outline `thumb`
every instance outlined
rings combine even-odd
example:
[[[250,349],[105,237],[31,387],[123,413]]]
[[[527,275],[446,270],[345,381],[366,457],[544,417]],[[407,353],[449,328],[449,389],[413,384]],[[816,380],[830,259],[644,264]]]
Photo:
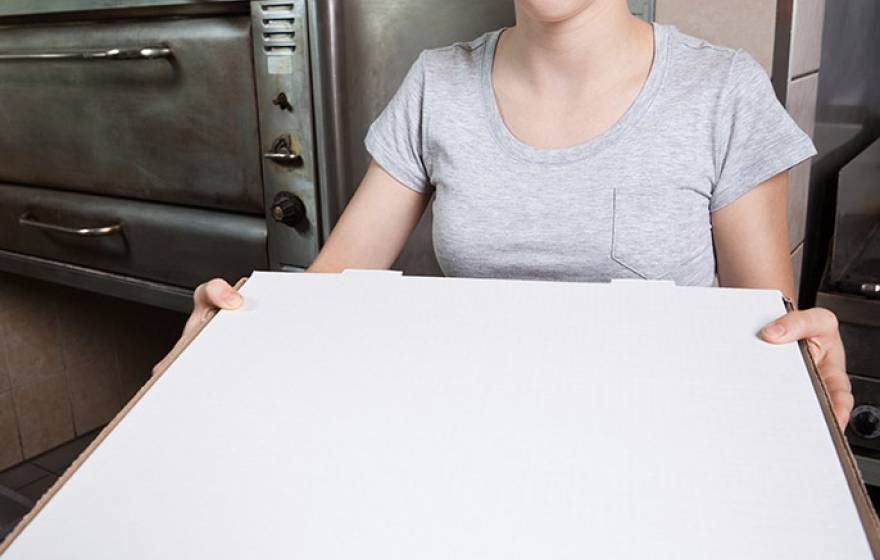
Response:
[[[214,308],[233,309],[240,307],[243,302],[241,295],[223,279],[214,279],[203,285],[202,293],[197,295],[197,302],[201,303],[206,307],[210,309]]]

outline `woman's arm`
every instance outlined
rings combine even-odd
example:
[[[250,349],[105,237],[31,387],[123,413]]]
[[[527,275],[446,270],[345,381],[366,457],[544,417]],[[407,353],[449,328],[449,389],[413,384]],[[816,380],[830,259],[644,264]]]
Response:
[[[388,269],[399,255],[426,208],[430,195],[419,193],[401,184],[373,161],[364,178],[333,230],[317,258],[309,268],[308,272],[339,272],[347,268],[376,269]]]
[[[375,163],[371,163],[365,176],[316,259],[309,268],[308,272],[340,272],[347,268],[386,269],[393,264],[422,215],[431,195],[418,193],[401,184]],[[193,295],[193,310],[174,349],[153,368],[154,373],[163,370],[172,358],[178,346],[185,345],[187,341],[219,308],[234,309],[242,304],[242,297],[224,280],[215,278],[197,287]]]
[[[787,171],[763,183],[734,202],[712,214],[712,224],[720,285],[729,287],[780,289],[793,302],[793,285],[790,261],[787,219]],[[833,313],[825,309],[815,308],[786,314],[764,328],[760,335],[768,342],[779,344],[804,339],[828,391],[839,425],[845,428],[854,403],[850,381],[846,372],[844,348],[839,333],[837,320]]]
[[[730,287],[780,289],[785,296],[794,301],[794,290],[790,257],[787,217],[788,172],[778,175],[758,186],[732,203],[711,214],[719,281],[721,286]]]

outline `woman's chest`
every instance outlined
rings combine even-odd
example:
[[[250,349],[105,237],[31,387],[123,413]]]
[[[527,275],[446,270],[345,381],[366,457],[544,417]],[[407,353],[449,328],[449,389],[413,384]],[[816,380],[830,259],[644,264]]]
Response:
[[[549,165],[517,160],[498,154],[490,159],[471,150],[455,154],[446,165],[435,162],[432,177],[437,188],[434,206],[434,243],[439,262],[448,276],[531,278],[589,281],[606,281],[611,278],[667,278],[682,284],[710,285],[715,266],[708,207],[711,194],[711,165],[696,161],[689,165],[676,165],[654,153],[608,153],[589,161]]]

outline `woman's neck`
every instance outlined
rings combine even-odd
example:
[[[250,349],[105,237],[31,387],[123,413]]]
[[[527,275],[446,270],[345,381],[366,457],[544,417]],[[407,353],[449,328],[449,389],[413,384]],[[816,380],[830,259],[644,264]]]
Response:
[[[594,0],[579,12],[558,21],[542,21],[517,6],[517,25],[505,32],[499,45],[499,56],[538,91],[547,90],[579,90],[586,81],[594,83],[620,79],[621,74],[638,67],[648,49],[653,53],[653,33],[648,24],[632,15],[628,10],[627,3],[621,0]]]

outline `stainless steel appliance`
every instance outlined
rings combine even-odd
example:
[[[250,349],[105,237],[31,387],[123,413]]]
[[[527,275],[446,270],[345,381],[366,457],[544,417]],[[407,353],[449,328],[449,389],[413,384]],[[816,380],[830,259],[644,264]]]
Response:
[[[819,153],[812,165],[800,301],[801,308],[818,305],[832,309],[839,319],[856,406],[846,433],[868,484],[873,485],[875,504],[880,504],[880,377],[880,300],[875,299],[875,286],[880,280],[879,242],[880,212],[880,76],[880,66],[876,65],[880,44],[875,37],[880,18],[880,2],[825,2],[824,23],[816,119],[815,141]]]
[[[7,0],[0,4],[0,269],[171,308],[187,309],[191,288],[214,275],[233,281],[255,269],[302,270],[311,263],[369,163],[362,142],[367,128],[395,90],[421,49],[467,39],[514,21],[511,0],[267,0],[250,2],[223,0]],[[436,271],[425,218],[398,266],[422,274]]]
[[[836,210],[836,221],[829,267],[826,274],[822,292],[835,292],[852,296],[866,309],[873,307],[875,313],[865,313],[868,317],[875,316],[880,322],[880,140],[877,140],[842,168],[839,177]]]
[[[847,352],[847,366],[853,382],[856,404],[848,430],[851,445],[880,452],[880,140],[877,140],[841,169],[839,176],[836,209],[836,219],[829,263],[817,296],[817,303],[834,311],[840,320],[840,328]]]

